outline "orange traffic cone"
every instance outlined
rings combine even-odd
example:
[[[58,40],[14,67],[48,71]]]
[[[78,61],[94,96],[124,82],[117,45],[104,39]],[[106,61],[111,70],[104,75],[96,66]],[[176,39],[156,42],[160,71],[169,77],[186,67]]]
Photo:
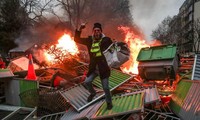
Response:
[[[37,78],[35,72],[33,63],[32,56],[33,55],[29,54],[29,58],[28,71],[26,78],[26,79],[31,80],[36,80]]]

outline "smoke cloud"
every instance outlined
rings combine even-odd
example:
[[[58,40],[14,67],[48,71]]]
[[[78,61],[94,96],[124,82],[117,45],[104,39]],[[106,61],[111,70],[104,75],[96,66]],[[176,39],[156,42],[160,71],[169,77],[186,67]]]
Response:
[[[130,3],[132,6],[131,12],[133,16],[134,21],[141,29],[146,37],[147,40],[151,40],[152,39],[151,36],[152,30],[156,29],[156,28],[160,22],[161,23],[164,18],[168,16],[174,17],[173,16],[178,14],[179,10],[179,9],[185,0],[166,0],[168,1],[160,0],[130,0]]]

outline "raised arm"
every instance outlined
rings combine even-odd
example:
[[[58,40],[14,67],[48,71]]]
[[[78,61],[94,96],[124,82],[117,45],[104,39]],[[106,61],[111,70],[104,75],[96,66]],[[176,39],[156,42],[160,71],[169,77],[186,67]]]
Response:
[[[81,38],[81,33],[82,29],[86,28],[85,27],[85,24],[82,24],[78,30],[76,28],[75,33],[74,41],[81,44],[86,45],[88,45],[89,41],[89,39],[87,38]]]

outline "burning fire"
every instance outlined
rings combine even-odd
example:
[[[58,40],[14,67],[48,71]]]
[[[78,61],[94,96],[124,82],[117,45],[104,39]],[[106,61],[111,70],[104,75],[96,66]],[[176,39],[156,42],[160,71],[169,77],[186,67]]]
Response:
[[[70,36],[69,34],[64,34],[58,41],[57,47],[60,48],[64,49],[62,50],[67,50],[71,55],[75,55],[75,54],[79,53],[78,48],[74,41]]]
[[[73,39],[69,34],[64,33],[58,40],[58,44],[50,46],[50,48],[44,53],[47,60],[49,62],[52,64],[56,63],[59,59],[61,61],[68,57],[77,55],[79,53],[78,48]]]
[[[145,47],[149,47],[149,45],[139,36],[135,35],[133,31],[131,31],[129,27],[120,27],[119,29],[123,31],[124,32],[126,36],[125,37],[125,41],[128,45],[130,49],[130,53],[131,52],[129,61],[125,63],[122,67],[122,71],[126,73],[129,73],[138,74],[138,64],[139,64],[136,60],[138,55],[141,48]]]

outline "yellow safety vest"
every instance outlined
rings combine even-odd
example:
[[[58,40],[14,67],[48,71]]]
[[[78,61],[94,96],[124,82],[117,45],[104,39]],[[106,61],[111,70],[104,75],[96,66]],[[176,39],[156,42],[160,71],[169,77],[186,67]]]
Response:
[[[102,40],[103,39],[100,40],[96,42],[93,40],[93,42],[90,52],[94,54],[96,58],[97,57],[98,57],[102,56],[100,48],[100,44]]]

